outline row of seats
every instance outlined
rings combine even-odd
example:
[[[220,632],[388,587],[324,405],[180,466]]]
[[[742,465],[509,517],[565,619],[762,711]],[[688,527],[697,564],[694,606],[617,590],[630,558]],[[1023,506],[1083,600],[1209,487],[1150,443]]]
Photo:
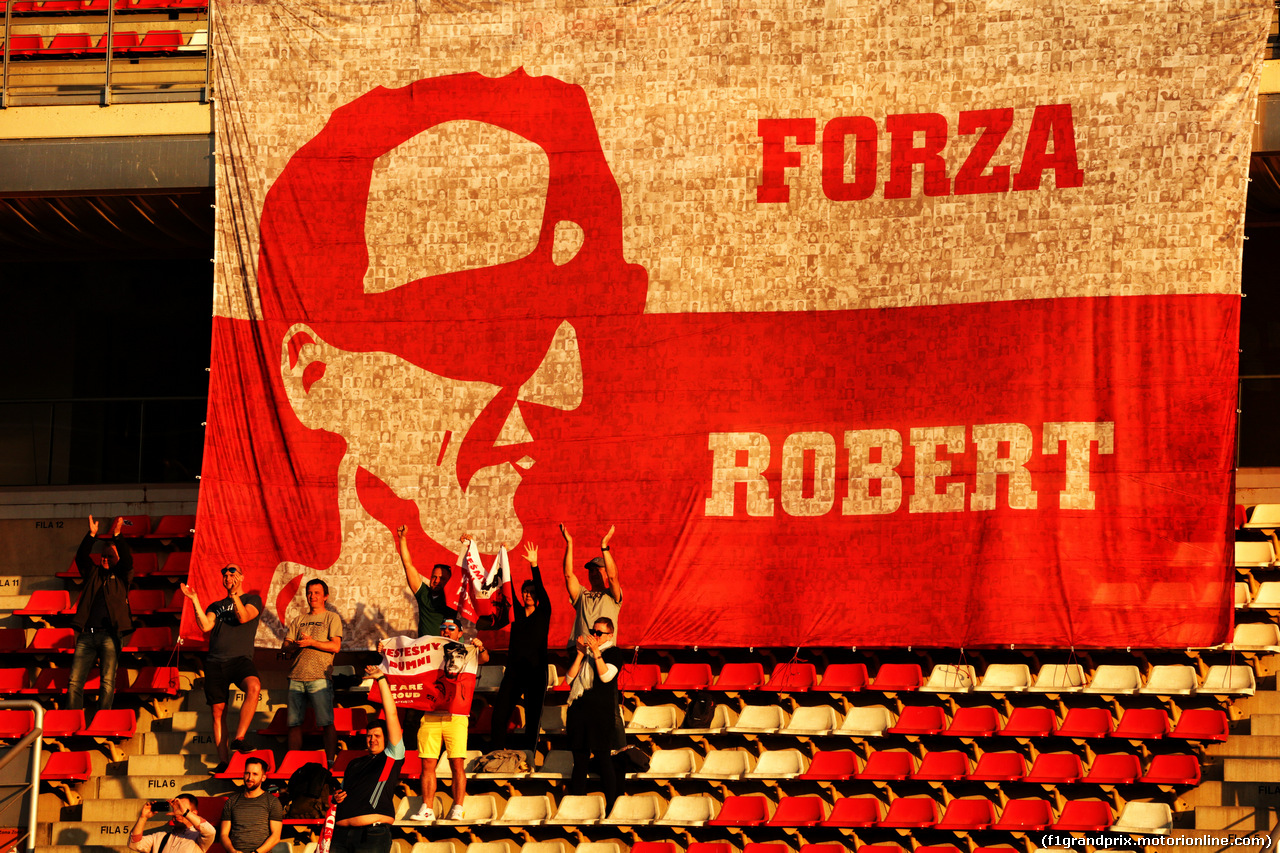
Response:
[[[134,581],[146,577],[174,578],[185,580],[189,575],[191,554],[189,551],[177,551],[168,554],[162,566],[159,562],[159,553],[135,551],[132,555],[134,567]],[[77,580],[82,578],[78,567],[73,560],[66,570],[56,573],[55,577]]]
[[[1202,682],[1191,665],[1154,665],[1145,679],[1137,665],[1099,665],[1090,676],[1080,664],[1044,664],[1034,677],[1027,664],[990,664],[980,678],[972,665],[936,664],[926,680],[918,663],[887,663],[880,666],[874,678],[869,677],[865,663],[830,664],[820,676],[812,663],[789,662],[776,665],[767,680],[760,663],[726,663],[715,676],[709,663],[673,663],[664,676],[658,664],[626,664],[619,675],[619,688],[628,692],[713,690],[737,692],[751,690],[786,692],[854,692],[858,691],[963,693],[976,692],[1011,693],[1023,692],[1057,694],[1075,692],[1107,694],[1147,693],[1165,695],[1188,695],[1198,691],[1221,695],[1253,693],[1256,684],[1251,666],[1212,666]],[[1241,630],[1238,625],[1236,639],[1270,649],[1272,634]],[[1259,623],[1276,631],[1273,623]],[[1274,634],[1275,643],[1280,645],[1280,634]]]
[[[158,614],[177,614],[181,612],[185,598],[180,590],[174,590],[172,594],[160,589],[130,589],[127,595],[130,612],[134,617]],[[70,616],[76,612],[76,605],[72,602],[69,591],[63,590],[38,590],[33,592],[24,606],[14,611],[15,615],[38,617]]]
[[[137,718],[135,710],[129,709],[100,710],[93,715],[92,722],[87,722],[84,709],[72,710],[45,710],[42,723],[42,736],[46,738],[97,737],[116,739],[131,739],[136,731]],[[33,710],[0,710],[0,739],[15,740],[23,737],[34,729],[35,717]]]
[[[707,726],[685,727],[681,710],[675,705],[638,706],[625,726],[629,734],[773,734],[809,737],[827,735],[865,738],[889,735],[975,737],[1002,736],[1020,738],[1039,737],[1157,739],[1167,737],[1204,741],[1225,741],[1228,733],[1228,716],[1222,709],[1187,708],[1180,711],[1174,724],[1164,708],[1128,708],[1117,722],[1109,708],[1070,707],[1060,720],[1055,709],[1043,707],[1014,707],[1007,717],[994,707],[984,706],[959,708],[951,715],[941,706],[904,706],[898,714],[881,705],[853,708],[844,714],[829,706],[803,707],[790,712],[777,705],[748,705],[739,712],[726,705],[716,705],[712,720]],[[564,729],[564,706],[547,706],[543,712],[542,729],[553,734]]]
[[[10,653],[53,654],[70,654],[74,652],[76,638],[74,629],[66,627],[40,628],[33,630],[29,643],[26,638],[26,630],[18,628],[0,628],[0,654]],[[129,636],[121,650],[125,652],[171,652],[176,646],[171,627],[143,627],[137,629]],[[183,641],[190,649],[204,646]]]
[[[45,37],[37,34],[13,34],[7,47],[9,59],[84,58],[101,58],[105,55],[108,37],[106,33],[101,34],[95,43],[90,33],[55,33],[46,44]],[[136,31],[117,31],[112,38],[113,56],[172,55],[187,51],[204,51],[207,46],[207,30],[200,30],[191,34],[189,38],[180,30],[150,30],[140,38]],[[163,535],[164,539],[191,534],[174,532]],[[145,535],[151,538],[162,538],[161,534],[151,533]],[[0,41],[0,48],[6,46]]]
[[[45,668],[38,671],[28,668],[20,669],[16,668],[0,669],[0,697],[27,695],[65,695],[68,689],[70,673],[70,667],[57,668]],[[122,666],[117,672],[117,692],[152,694],[175,695],[179,692],[181,684],[177,667],[168,666],[145,666],[132,671]],[[98,670],[94,669],[90,673],[85,686],[86,691],[100,690],[100,678]]]
[[[108,0],[15,0],[12,5],[12,12],[16,15],[30,16],[41,15],[64,15],[80,13],[97,14],[105,13],[108,8]],[[159,10],[197,11],[206,9],[208,5],[207,0],[115,0],[114,12],[153,12]]]

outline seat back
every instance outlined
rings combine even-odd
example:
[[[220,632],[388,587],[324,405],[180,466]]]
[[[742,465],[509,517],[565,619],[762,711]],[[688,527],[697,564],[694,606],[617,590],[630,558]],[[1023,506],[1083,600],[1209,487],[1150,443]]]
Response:
[[[1141,774],[1141,765],[1138,756],[1128,753],[1115,753],[1111,754],[1099,754],[1094,757],[1084,778],[1087,782],[1103,784],[1128,784],[1137,780]]]
[[[802,778],[820,780],[846,780],[854,777],[859,770],[857,753],[850,750],[823,750],[816,753],[810,762],[807,770],[801,774]]]
[[[1031,769],[1025,777],[1026,782],[1058,784],[1078,781],[1083,776],[1083,766],[1079,757],[1072,753],[1042,753],[1036,757]]]

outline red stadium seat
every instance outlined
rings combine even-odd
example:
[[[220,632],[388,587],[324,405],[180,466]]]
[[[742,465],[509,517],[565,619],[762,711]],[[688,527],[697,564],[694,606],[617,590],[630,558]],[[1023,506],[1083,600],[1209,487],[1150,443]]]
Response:
[[[816,669],[813,664],[792,661],[776,665],[763,689],[781,692],[803,692],[812,689],[816,681]]]
[[[159,613],[164,613],[177,614],[182,612],[185,597],[179,588],[173,592],[168,603],[157,611]]]
[[[1128,708],[1123,714],[1112,735],[1114,737],[1133,739],[1160,739],[1169,733],[1171,728],[1167,712],[1162,709],[1138,708]]]
[[[130,49],[138,45],[139,39],[136,31],[121,31],[117,30],[112,37],[112,45],[115,54],[127,53]],[[146,574],[153,574],[156,570],[157,556],[154,552],[134,553],[135,569],[135,577],[139,576],[139,558],[148,557],[152,567]],[[93,49],[92,53],[96,55],[104,55],[107,41],[107,34],[103,33],[99,38]],[[103,5],[105,9],[105,0]]]
[[[917,664],[883,664],[878,670],[874,679],[867,685],[865,689],[888,692],[911,691],[919,689],[923,680],[921,667]]]
[[[259,758],[266,762],[268,775],[274,772],[276,767],[274,755],[271,749],[262,749],[249,752],[233,752],[227,769],[223,773],[213,774],[214,778],[233,779],[243,778],[245,761],[251,757]]]
[[[120,534],[122,538],[136,538],[145,536],[150,529],[150,517],[145,515],[122,516],[123,522]],[[99,528],[98,539],[111,539],[111,531],[116,519],[112,519],[110,523],[102,522]],[[89,47],[87,34],[85,48]]]
[[[155,574],[159,577],[170,577],[187,578],[189,574],[190,560],[191,556],[190,552],[175,552],[168,555],[163,565]]]
[[[223,796],[203,796],[197,798],[197,813],[205,820],[215,827],[219,826],[223,810],[227,797]]]
[[[79,733],[86,736],[112,739],[133,737],[136,732],[137,719],[135,710],[130,709],[111,709],[97,711],[94,715],[90,724]]]
[[[353,761],[369,754],[368,750],[342,750],[337,753],[335,762],[331,770],[334,776],[342,778],[348,765]]]
[[[1083,781],[1090,783],[1112,785],[1127,784],[1135,782],[1141,774],[1141,765],[1138,756],[1127,753],[1118,753],[1114,754],[1099,754],[1095,756]]]
[[[794,850],[788,844],[781,842],[747,842],[743,848],[743,853],[794,853]]]
[[[42,13],[63,12],[80,11],[84,9],[84,3],[80,0],[44,0],[40,10]]]
[[[25,606],[12,612],[17,615],[28,616],[44,616],[59,615],[72,612],[69,593],[65,590],[37,590],[31,594]]]
[[[173,650],[174,642],[170,628],[166,627],[143,627],[135,630],[122,648],[124,652],[167,652]]]
[[[25,651],[27,646],[24,628],[0,628],[0,654],[11,654]]]
[[[77,57],[92,47],[89,33],[56,33],[50,41],[49,45],[38,52],[40,56]]]
[[[37,55],[44,47],[41,35],[22,34],[22,35],[15,34],[10,37],[9,53],[10,59],[19,58],[29,58]],[[3,48],[3,41],[0,41],[0,48]]]
[[[726,796],[718,816],[707,822],[713,826],[729,826],[744,827],[765,825],[771,817],[772,804],[766,797],[757,795],[746,795],[742,796]]]
[[[949,736],[960,737],[984,737],[992,735],[999,731],[1003,723],[998,712],[994,707],[984,706],[957,708],[950,725],[944,733]]]
[[[334,707],[334,727],[339,734],[362,735],[367,732],[367,711],[363,708],[356,708]],[[314,720],[312,720],[312,730],[304,729],[304,734],[318,734],[322,731],[314,725]]]
[[[904,780],[911,776],[915,768],[916,763],[913,755],[905,750],[887,750],[873,752],[868,756],[862,770],[854,778],[865,780],[888,781]]]
[[[150,615],[160,612],[166,605],[166,596],[164,590],[156,589],[133,589],[128,592],[128,600],[130,611],[134,616],[141,616]]]
[[[824,671],[821,680],[816,688],[828,692],[854,692],[863,690],[868,680],[868,673],[865,664],[842,663],[828,665]]]
[[[13,668],[11,669],[0,669],[0,696],[8,696],[34,692],[32,684],[32,670]]]
[[[1094,708],[1073,707],[1068,710],[1057,731],[1057,735],[1064,737],[1079,738],[1099,738],[1109,735],[1113,729],[1113,723],[1110,711],[1106,709]]]
[[[40,775],[42,781],[80,782],[87,781],[93,774],[90,752],[55,752],[49,754],[49,759]]]
[[[139,669],[129,686],[122,688],[116,685],[119,692],[176,695],[180,688],[180,681],[177,667],[164,667],[146,666]]]
[[[37,12],[39,7],[39,0],[15,0],[11,7],[11,11],[19,14]]]
[[[1226,741],[1229,723],[1226,712],[1220,709],[1187,709],[1182,712],[1171,734],[1172,737],[1194,740]]]
[[[66,695],[69,685],[70,667],[61,668],[44,668],[37,675],[34,682],[33,692],[39,694]],[[98,669],[93,669],[86,684],[86,690],[100,689],[100,675]]]
[[[276,779],[289,779],[296,770],[309,763],[316,763],[327,766],[327,759],[324,749],[317,750],[300,750],[288,752],[278,768],[268,774],[269,778]]]
[[[182,48],[185,43],[183,33],[178,30],[150,30],[143,37],[136,48],[131,49],[130,53],[170,53],[175,52]]]
[[[816,753],[813,757],[808,769],[798,777],[802,779],[839,781],[848,780],[854,778],[859,770],[857,754],[850,750],[838,750],[830,751],[824,750]]]
[[[781,798],[775,811],[766,825],[776,827],[810,827],[819,825],[826,817],[825,805],[821,798],[810,795],[808,796],[786,796]]]
[[[954,845],[942,844],[944,845],[924,845],[916,848],[914,853],[966,853]],[[1007,851],[1001,851],[1001,853],[1007,853]]]
[[[257,730],[258,735],[282,737],[288,734],[287,717],[287,708],[278,708],[274,713],[268,725]],[[308,706],[304,723],[304,731],[307,726],[314,727],[314,711]]]
[[[0,739],[11,740],[19,739],[32,731],[34,724],[34,712],[26,710],[5,709],[0,711]]]
[[[196,517],[192,515],[181,515],[171,516],[167,515],[162,517],[152,530],[146,534],[146,538],[165,539],[189,538],[193,535]]]
[[[83,709],[62,709],[45,711],[43,723],[43,736],[51,738],[67,738],[81,733],[86,728],[86,716]]]
[[[941,819],[936,825],[936,829],[966,832],[988,829],[996,820],[995,804],[983,797],[967,797],[952,800],[948,805]]]
[[[847,853],[847,849],[844,845],[833,843],[809,843],[803,845],[800,849],[799,853]],[[689,853],[693,853],[691,844],[689,849]],[[865,844],[862,849],[867,849]],[[634,853],[634,846],[632,849]]]
[[[1039,707],[1021,707],[1012,709],[1007,722],[999,734],[1011,737],[1040,737],[1052,734],[1057,727],[1057,718],[1054,709]]]
[[[1037,756],[1030,771],[1024,778],[1026,782],[1057,785],[1081,781],[1084,771],[1081,759],[1073,753],[1043,753]]]
[[[867,796],[853,796],[836,800],[832,810],[822,825],[829,827],[855,828],[876,826],[883,815],[883,804],[878,798]]]
[[[631,845],[631,853],[680,853],[680,848],[672,841],[642,841]],[[689,846],[687,853],[691,853],[693,847],[698,845],[700,853],[718,853],[718,851],[707,850],[706,848],[720,846],[712,842],[700,842]]]
[[[1114,817],[1109,803],[1095,799],[1068,800],[1064,805],[1058,818],[1052,825],[1051,829],[1069,831],[1104,831],[1113,823]]]
[[[967,778],[973,781],[1018,781],[1026,774],[1026,766],[1024,757],[1020,753],[1009,751],[1003,752],[988,752],[981,755],[978,759],[975,767]]]
[[[692,690],[709,688],[714,680],[710,665],[705,663],[676,663],[671,665],[666,677],[660,686],[664,689],[677,690]]]
[[[1162,785],[1198,785],[1201,779],[1201,766],[1197,756],[1188,754],[1167,754],[1154,756],[1146,772],[1141,778],[1140,782]]]
[[[759,688],[765,679],[762,665],[758,663],[726,663],[721,670],[715,681],[715,689],[723,691],[732,691],[753,690]]]
[[[880,821],[879,826],[893,828],[921,828],[934,826],[938,820],[938,803],[929,796],[904,796],[891,802],[887,815]]]
[[[48,654],[69,654],[74,652],[76,638],[73,628],[41,628],[34,632],[26,651],[33,653]]]
[[[402,778],[411,781],[415,781],[421,778],[422,769],[421,760],[417,750],[407,750],[405,760],[401,773]]]
[[[659,666],[655,664],[644,664],[626,663],[618,674],[618,689],[631,692],[655,689],[661,679],[661,671]]]
[[[902,710],[896,724],[888,728],[888,732],[896,734],[923,735],[939,734],[947,727],[947,722],[943,708],[936,706],[905,706]]]
[[[1053,821],[1052,810],[1048,801],[1037,799],[1014,799],[1007,802],[998,820],[991,828],[1019,832],[1030,832],[1046,829]]]
[[[972,768],[969,758],[965,753],[958,750],[928,752],[923,758],[918,768],[910,775],[912,779],[932,781],[956,781],[966,778]]]

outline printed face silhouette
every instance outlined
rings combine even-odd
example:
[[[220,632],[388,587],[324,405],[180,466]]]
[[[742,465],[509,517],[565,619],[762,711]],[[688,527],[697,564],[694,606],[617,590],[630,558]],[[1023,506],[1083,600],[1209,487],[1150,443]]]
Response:
[[[277,567],[268,602],[282,626],[294,614],[297,578],[320,571],[343,600],[363,603],[347,619],[346,646],[363,648],[382,635],[413,632],[417,604],[407,593],[387,528],[408,523],[410,547],[420,568],[455,550],[460,532],[470,533],[485,554],[519,543],[525,531],[517,510],[517,489],[537,460],[536,439],[525,417],[537,407],[539,417],[576,410],[587,393],[578,327],[595,315],[643,308],[646,273],[621,259],[621,198],[602,153],[585,97],[579,88],[518,72],[497,80],[470,75],[422,81],[400,90],[376,90],[334,113],[324,131],[297,153],[269,193],[263,216],[259,279],[264,316],[278,321],[281,395],[303,427],[340,437],[344,445],[336,476],[342,552],[330,567],[310,567],[287,561]],[[316,208],[305,224],[289,220],[303,198],[315,196]]]

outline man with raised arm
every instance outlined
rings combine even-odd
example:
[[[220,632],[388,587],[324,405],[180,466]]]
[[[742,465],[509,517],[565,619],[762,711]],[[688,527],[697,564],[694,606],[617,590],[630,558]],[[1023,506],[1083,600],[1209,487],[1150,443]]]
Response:
[[[387,853],[392,847],[391,825],[395,820],[395,795],[398,789],[405,756],[403,736],[393,696],[383,672],[377,666],[367,666],[366,675],[374,680],[380,695],[385,720],[370,722],[365,742],[370,753],[349,763],[343,778],[343,789],[334,794],[333,799],[338,805],[336,826],[329,853]]]
[[[129,849],[142,853],[203,853],[211,847],[216,837],[216,829],[198,814],[198,799],[194,795],[183,793],[168,801],[171,818],[168,825],[156,831],[144,834],[145,823],[153,816],[153,803],[149,800],[144,801],[139,816],[132,829],[128,844]]]
[[[541,712],[547,686],[548,638],[552,605],[540,575],[537,545],[526,544],[523,556],[530,563],[532,578],[521,585],[521,599],[512,607],[513,619],[508,644],[506,668],[493,704],[492,749],[500,750],[506,747],[507,725],[514,704],[522,705],[525,715],[525,733],[522,745],[533,748],[537,741]]]
[[[249,757],[244,764],[243,788],[229,796],[223,808],[220,830],[220,842],[228,853],[270,853],[280,841],[282,831],[284,810],[280,800],[263,788],[268,773],[265,761],[257,757]]]
[[[84,708],[83,689],[94,662],[99,661],[101,687],[99,710],[111,709],[113,703],[122,635],[132,632],[133,625],[127,598],[133,575],[133,560],[129,546],[120,535],[124,518],[117,518],[111,530],[112,538],[95,561],[91,553],[99,528],[99,524],[90,514],[87,533],[75,554],[75,562],[84,580],[84,587],[78,601],[72,623],[77,633],[68,691],[68,709]]]
[[[435,564],[428,583],[424,583],[413,563],[407,541],[405,525],[400,525],[396,532],[395,541],[410,592],[418,602],[418,636],[439,636],[443,620],[456,618],[456,611],[446,605],[445,588],[451,574],[451,568],[445,564]]]
[[[260,677],[253,660],[254,642],[263,603],[258,593],[243,591],[244,574],[238,566],[231,564],[221,570],[222,583],[227,593],[225,597],[202,608],[196,591],[185,583],[181,584],[181,591],[192,602],[196,618],[201,628],[209,637],[209,650],[205,667],[204,692],[212,712],[214,737],[220,761],[213,773],[220,773],[226,770],[232,750],[241,750],[256,710],[261,688]],[[224,718],[231,684],[237,684],[245,694],[240,710],[234,738],[228,738]]]
[[[333,714],[334,694],[332,679],[332,661],[341,647],[343,628],[339,615],[326,609],[329,591],[325,581],[313,578],[305,587],[309,612],[295,617],[289,625],[284,648],[285,653],[296,653],[289,675],[288,706],[288,745],[290,750],[300,750],[306,707],[309,701],[314,711],[316,725],[323,730],[325,752],[330,766],[335,761],[337,740]]]
[[[612,525],[601,540],[601,556],[594,558],[584,565],[588,571],[589,585],[587,589],[583,589],[573,570],[573,538],[562,523],[559,528],[566,543],[563,561],[563,571],[570,602],[575,607],[576,615],[574,625],[566,645],[571,649],[575,649],[578,638],[588,634],[596,620],[606,616],[617,627],[622,596],[618,570],[608,544],[616,529]]]

